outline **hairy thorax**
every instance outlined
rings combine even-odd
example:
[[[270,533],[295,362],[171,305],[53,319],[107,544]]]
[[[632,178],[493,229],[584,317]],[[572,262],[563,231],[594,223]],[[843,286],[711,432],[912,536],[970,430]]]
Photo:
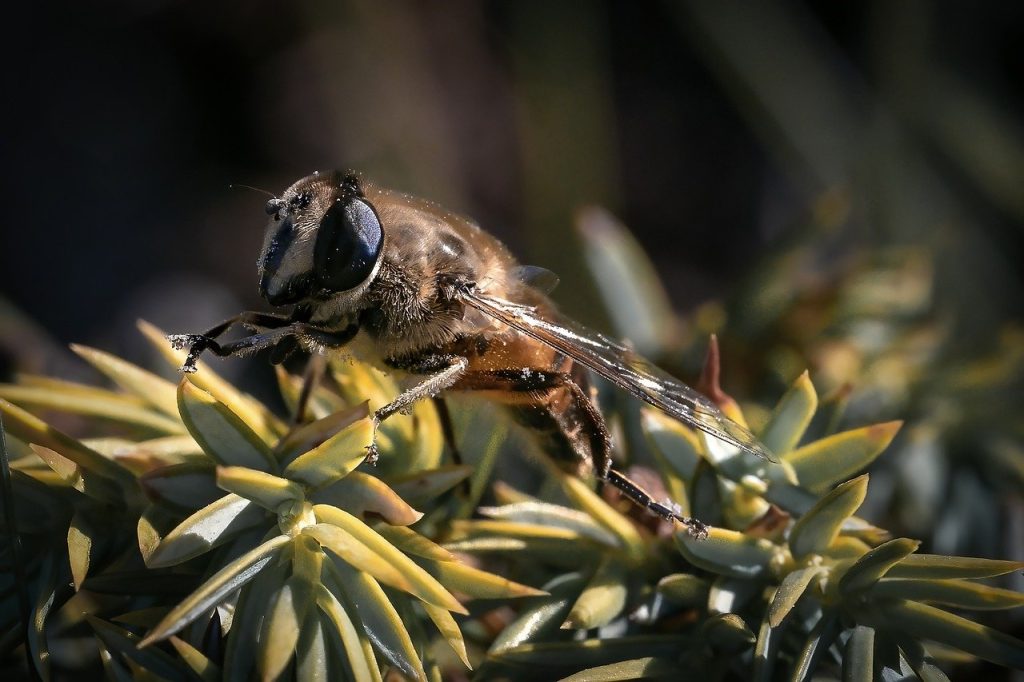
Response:
[[[473,310],[467,310],[457,295],[456,286],[471,283],[496,296],[506,297],[514,286],[509,279],[514,262],[502,245],[469,221],[447,214],[439,215],[430,204],[391,201],[381,215],[385,230],[384,248],[378,269],[365,291],[351,302],[339,297],[319,304],[314,311],[313,322],[339,328],[356,322],[360,327],[360,337],[352,351],[367,360],[407,360],[426,355],[451,354],[462,338],[472,335],[496,333],[500,325]]]

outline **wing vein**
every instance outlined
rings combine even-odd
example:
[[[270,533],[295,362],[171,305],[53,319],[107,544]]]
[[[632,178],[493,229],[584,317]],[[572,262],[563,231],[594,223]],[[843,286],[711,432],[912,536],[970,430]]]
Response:
[[[487,295],[475,290],[464,291],[462,297],[467,303],[482,313],[547,345],[583,365],[628,393],[691,426],[749,453],[770,461],[776,461],[773,455],[748,429],[725,416],[711,400],[660,369],[628,348],[575,322],[548,319],[538,309]]]

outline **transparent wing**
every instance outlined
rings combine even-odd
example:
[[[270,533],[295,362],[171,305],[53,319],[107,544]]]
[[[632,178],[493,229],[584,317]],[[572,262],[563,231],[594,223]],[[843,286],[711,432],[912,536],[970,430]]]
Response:
[[[657,367],[628,348],[596,332],[564,319],[551,320],[535,308],[518,304],[470,290],[463,293],[464,300],[474,308],[548,345],[583,365],[634,396],[660,409],[675,418],[716,438],[769,461],[777,461],[773,455],[748,429],[726,417],[709,399]]]

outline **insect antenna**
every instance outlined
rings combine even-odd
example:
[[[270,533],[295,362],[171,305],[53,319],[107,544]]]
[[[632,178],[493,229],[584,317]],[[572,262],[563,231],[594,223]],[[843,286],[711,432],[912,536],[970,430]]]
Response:
[[[252,190],[266,195],[274,199],[278,199],[277,195],[267,190],[244,184],[238,183],[233,183],[228,185],[230,189],[240,188]]]

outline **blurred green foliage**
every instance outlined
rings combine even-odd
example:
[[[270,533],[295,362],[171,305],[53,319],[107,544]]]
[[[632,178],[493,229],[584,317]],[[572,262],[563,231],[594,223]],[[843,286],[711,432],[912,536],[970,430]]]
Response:
[[[1024,594],[991,584],[990,579],[1024,569],[1024,562],[918,553],[920,542],[892,536],[858,514],[869,490],[866,469],[889,446],[901,425],[893,421],[837,432],[837,419],[815,428],[819,399],[807,373],[801,374],[757,430],[781,460],[773,464],[684,426],[650,407],[636,413],[645,444],[634,447],[634,472],[688,513],[714,524],[707,539],[643,513],[608,490],[605,497],[534,450],[542,475],[530,494],[490,478],[495,459],[523,458],[525,439],[507,439],[507,427],[493,414],[466,409],[458,417],[464,447],[483,435],[487,443],[465,451],[469,466],[444,465],[440,420],[428,402],[386,424],[379,435],[381,467],[364,462],[373,432],[368,410],[399,390],[389,378],[353,361],[335,361],[313,391],[307,420],[290,425],[203,365],[177,384],[102,351],[76,345],[75,351],[117,386],[117,390],[34,376],[0,387],[16,523],[23,547],[6,546],[2,619],[4,655],[9,658],[22,647],[37,674],[45,679],[101,666],[109,678],[247,678],[459,679],[475,669],[475,679],[668,679],[698,673],[711,679],[829,678],[864,679],[894,674],[944,680],[943,667],[977,659],[1024,669],[1024,642],[957,612],[1004,610],[1024,605]],[[717,355],[711,354],[703,388],[733,420],[745,421],[739,406],[715,384]],[[14,403],[48,414],[77,416],[90,438],[73,439]],[[173,368],[184,360],[155,327],[141,328]],[[294,402],[301,378],[277,370],[285,402]],[[638,465],[643,451],[652,457],[649,469]],[[495,504],[478,506],[485,493]]]

